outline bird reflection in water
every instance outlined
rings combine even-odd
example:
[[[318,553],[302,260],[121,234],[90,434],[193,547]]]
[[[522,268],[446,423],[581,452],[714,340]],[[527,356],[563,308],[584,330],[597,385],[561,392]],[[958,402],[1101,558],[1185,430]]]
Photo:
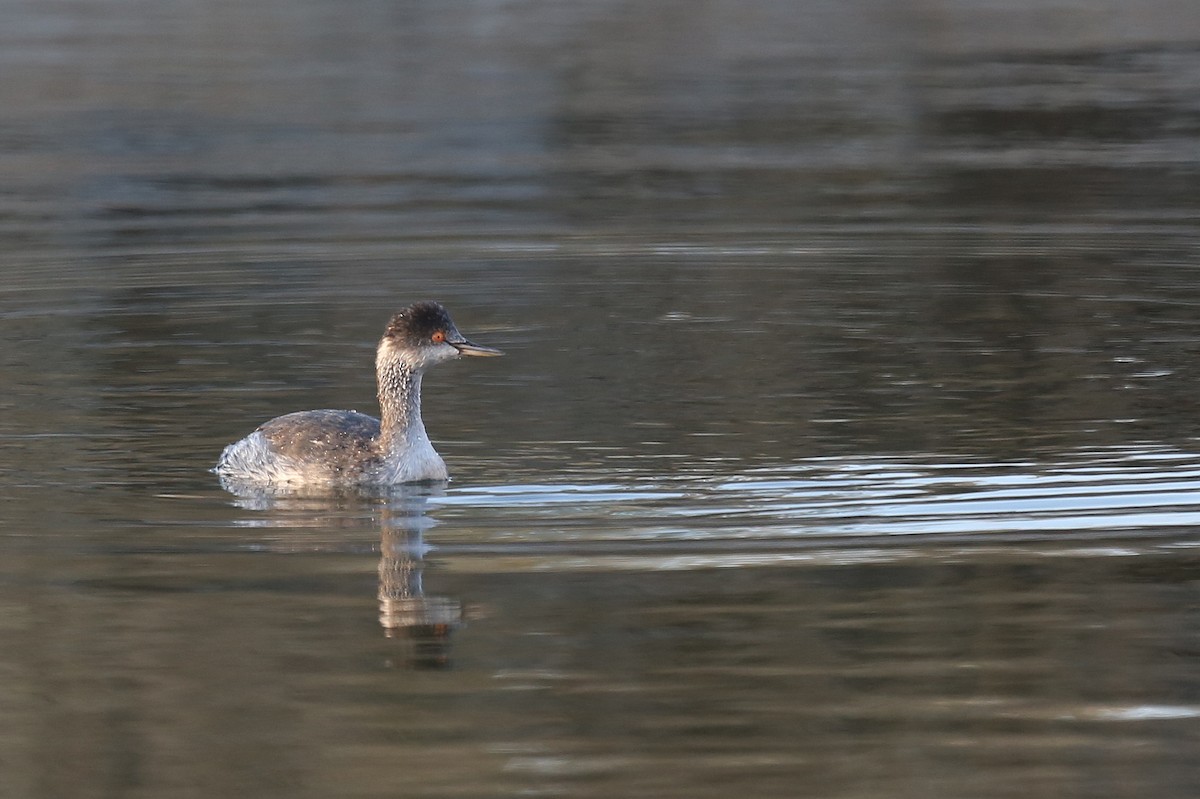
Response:
[[[391,664],[421,669],[440,669],[449,667],[453,632],[463,625],[462,603],[453,597],[425,595],[422,579],[430,546],[425,543],[424,532],[437,523],[425,514],[429,497],[441,494],[444,485],[403,485],[390,488],[383,497],[348,490],[336,493],[304,494],[222,480],[222,486],[236,495],[235,505],[246,510],[269,512],[271,516],[243,520],[242,525],[250,527],[294,528],[298,533],[305,528],[363,527],[363,510],[372,509],[371,517],[377,521],[380,531],[380,557],[378,567],[379,621],[387,638],[405,642],[408,647],[407,655]]]
[[[419,509],[414,512],[408,507],[397,517],[390,505],[383,518],[379,568],[379,620],[387,637],[407,640],[412,646],[408,665],[415,668],[443,668],[448,667],[452,633],[463,624],[462,602],[450,597],[425,595],[421,576],[425,566],[424,557],[429,548],[425,543],[423,533],[432,522],[424,513],[424,498]]]

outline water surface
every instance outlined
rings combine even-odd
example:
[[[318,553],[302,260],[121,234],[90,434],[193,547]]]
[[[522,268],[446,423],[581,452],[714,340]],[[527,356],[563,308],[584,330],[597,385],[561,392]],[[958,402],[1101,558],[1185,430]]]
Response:
[[[0,796],[974,796],[1194,797],[1200,720],[1198,624],[1200,257],[1199,225],[1200,19],[1190,5],[1161,0],[1128,12],[1086,3],[1023,6],[749,3],[277,3],[192,5],[122,0],[99,10],[60,2],[11,4],[0,40],[0,170],[0,497]],[[465,334],[508,355],[441,366],[426,378],[426,422],[455,479],[447,488],[332,497],[232,497],[209,471],[222,447],[273,415],[317,406],[374,410],[371,357],[389,314],[424,296],[445,301]]]

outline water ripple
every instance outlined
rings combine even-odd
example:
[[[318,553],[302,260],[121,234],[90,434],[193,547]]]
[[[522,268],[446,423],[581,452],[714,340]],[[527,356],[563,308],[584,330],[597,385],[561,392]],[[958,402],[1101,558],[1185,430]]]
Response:
[[[447,542],[607,543],[616,544],[740,542],[740,552],[656,553],[657,558],[681,557],[697,567],[718,558],[724,565],[785,557],[778,547],[758,548],[773,541],[789,547],[808,541],[809,548],[788,552],[805,560],[815,557],[811,544],[835,548],[855,547],[854,559],[897,556],[900,543],[1009,543],[1017,541],[1088,548],[1095,555],[1098,542],[1119,538],[1146,539],[1146,530],[1175,539],[1183,529],[1200,526],[1200,455],[1161,447],[1124,448],[1072,453],[1052,461],[1004,463],[950,461],[931,458],[815,458],[772,467],[758,467],[738,475],[642,475],[627,483],[517,485],[457,488],[430,502],[433,516],[462,523],[444,528]],[[1110,553],[1128,551],[1125,546],[1107,545],[1098,548]]]

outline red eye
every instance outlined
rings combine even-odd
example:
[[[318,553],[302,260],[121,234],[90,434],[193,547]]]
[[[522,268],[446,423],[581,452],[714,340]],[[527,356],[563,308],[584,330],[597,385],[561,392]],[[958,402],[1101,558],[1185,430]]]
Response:
[[[445,332],[440,330],[433,333],[430,340],[434,343],[442,343],[446,340],[446,336]]]

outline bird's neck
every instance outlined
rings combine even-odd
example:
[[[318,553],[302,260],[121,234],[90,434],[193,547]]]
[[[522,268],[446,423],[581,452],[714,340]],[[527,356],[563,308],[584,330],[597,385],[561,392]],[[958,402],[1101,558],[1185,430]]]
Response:
[[[421,416],[421,391],[422,371],[398,359],[381,359],[377,366],[378,397],[381,413],[381,445],[385,453],[394,453],[422,445],[429,446],[429,441]]]

